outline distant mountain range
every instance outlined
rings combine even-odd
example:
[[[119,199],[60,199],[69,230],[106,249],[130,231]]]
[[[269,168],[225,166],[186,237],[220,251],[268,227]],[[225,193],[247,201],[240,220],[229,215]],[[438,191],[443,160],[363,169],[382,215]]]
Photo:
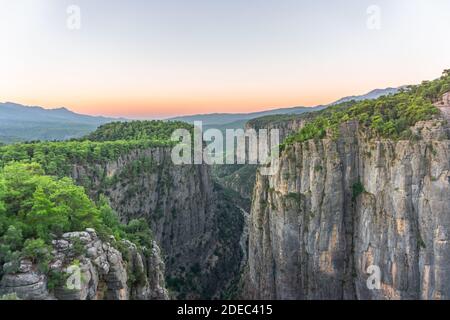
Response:
[[[327,105],[321,105],[313,107],[299,107],[283,108],[251,113],[224,113],[202,114],[186,116],[181,116],[168,119],[171,120],[183,121],[188,123],[192,123],[195,121],[202,121],[204,128],[216,128],[220,130],[227,129],[232,129],[243,128],[248,120],[270,115],[276,115],[301,114],[307,112],[319,111],[329,106],[354,100],[356,101],[360,101],[368,99],[375,99],[385,95],[394,94],[398,92],[400,88],[375,89],[366,94],[354,96],[345,97]]]
[[[4,103],[0,103],[0,143],[9,143],[34,140],[64,140],[81,137],[93,131],[99,126],[106,123],[114,121],[127,121],[128,119],[122,118],[118,119],[114,118],[90,116],[76,113],[65,108],[53,109],[46,109],[34,106],[32,107],[9,102]],[[205,129],[212,128],[216,128],[220,130],[243,128],[248,120],[270,115],[302,114],[303,113],[321,110],[331,105],[353,100],[360,101],[366,99],[375,99],[381,96],[395,93],[400,89],[396,88],[388,88],[384,89],[377,89],[363,95],[345,97],[326,106],[282,108],[258,112],[248,113],[223,113],[203,114],[187,116],[181,116],[168,119],[182,121],[189,123],[196,121],[202,121]]]
[[[314,107],[301,107],[283,108],[270,110],[251,113],[222,113],[202,114],[187,116],[183,116],[171,118],[169,120],[183,121],[185,122],[192,123],[195,121],[202,121],[204,125],[209,125],[222,124],[236,122],[246,121],[260,117],[276,114],[300,114],[306,112],[316,111],[325,108],[325,106],[318,106]]]
[[[331,105],[334,105],[355,100],[353,101],[371,100],[376,99],[382,96],[393,94],[397,93],[402,87],[396,88],[388,87],[390,88],[382,89],[377,89],[373,90],[366,94],[358,96],[351,96],[342,98],[337,101],[332,103]]]
[[[53,109],[45,109],[41,107],[31,107],[9,102],[4,103],[0,103],[0,142],[7,143],[32,140],[65,140],[73,138],[81,137],[94,130],[100,125],[117,120],[112,118],[90,116],[75,113],[65,108]]]
[[[174,121],[181,121],[193,124],[196,121],[201,121],[203,126],[203,130],[207,130],[211,128],[218,129],[223,132],[227,129],[242,129],[249,120],[265,116],[277,114],[301,114],[306,112],[317,111],[326,107],[324,106],[319,106],[315,107],[303,107],[283,108],[251,113],[223,113],[203,114],[177,117],[168,119]]]

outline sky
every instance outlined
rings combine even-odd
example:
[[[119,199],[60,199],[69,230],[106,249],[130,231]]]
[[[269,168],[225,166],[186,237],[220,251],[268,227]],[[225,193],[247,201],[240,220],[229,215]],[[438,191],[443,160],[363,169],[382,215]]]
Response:
[[[345,96],[365,93],[373,89],[412,84],[439,77],[442,71],[450,67],[450,1],[446,0],[241,0],[69,0],[0,0],[0,102],[10,101],[27,105],[37,105],[49,108],[66,107],[79,113],[138,118],[154,118],[188,114],[223,112],[248,112],[284,107],[326,104]],[[75,11],[66,12],[70,4],[80,8],[79,20]]]

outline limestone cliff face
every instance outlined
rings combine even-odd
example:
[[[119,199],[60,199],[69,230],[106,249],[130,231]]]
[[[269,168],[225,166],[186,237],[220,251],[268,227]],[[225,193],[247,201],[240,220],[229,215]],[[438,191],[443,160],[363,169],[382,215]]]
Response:
[[[16,273],[4,275],[0,282],[0,295],[15,294],[19,299],[32,300],[128,300],[148,300],[152,299],[165,300],[169,298],[164,279],[164,265],[161,259],[158,246],[155,242],[149,253],[144,254],[132,243],[128,241],[121,242],[129,254],[128,260],[111,243],[100,240],[94,229],[87,229],[86,231],[66,233],[62,238],[53,241],[53,259],[49,266],[50,272],[46,275],[40,272],[38,267],[28,260],[21,260],[19,269]]]
[[[242,254],[239,244],[243,226],[243,219],[239,209],[223,198],[211,179],[210,168],[206,165],[173,165],[170,148],[152,148],[144,150],[133,150],[115,160],[107,163],[91,165],[78,165],[74,166],[72,175],[81,185],[86,178],[93,182],[90,187],[91,196],[95,198],[101,192],[109,198],[112,207],[117,211],[124,222],[137,218],[144,218],[150,222],[155,238],[163,253],[168,284],[177,298],[209,298],[218,296],[227,284],[238,275],[240,261]]]
[[[240,197],[246,200],[251,200],[253,193],[253,189],[255,182],[256,171],[258,166],[250,164],[246,164],[242,165],[235,165],[221,166],[215,168],[216,181],[223,186],[238,193]],[[272,121],[266,120],[262,120],[259,118],[248,121],[245,126],[245,130],[253,130],[268,129],[268,130],[275,129],[279,130],[279,141],[281,142],[291,134],[301,129],[307,121],[303,115],[287,115],[288,119],[284,119],[283,115],[279,115],[283,119]]]
[[[447,128],[439,121],[418,123],[413,131],[421,138],[416,141],[369,140],[358,128],[357,123],[348,123],[342,127],[340,137],[336,140],[326,139],[295,144],[283,153],[274,176],[257,175],[249,227],[249,255],[246,279],[245,297],[262,299],[450,299],[450,145]],[[381,273],[381,285],[379,289],[369,290],[367,283],[369,266],[379,266]]]
[[[279,130],[280,143],[284,140],[290,135],[295,132],[299,131],[305,124],[308,120],[307,119],[306,114],[302,114],[298,115],[288,115],[289,119],[283,119],[283,115],[280,115],[281,119],[280,120],[266,121],[262,121],[258,118],[250,121],[246,123],[246,129],[252,129],[256,130],[265,129],[272,130],[270,129],[275,129]]]

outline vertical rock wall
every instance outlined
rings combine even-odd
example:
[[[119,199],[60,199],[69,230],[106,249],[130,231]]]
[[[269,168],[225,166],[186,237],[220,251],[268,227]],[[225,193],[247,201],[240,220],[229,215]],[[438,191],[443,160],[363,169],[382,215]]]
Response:
[[[249,262],[245,294],[247,298],[284,299],[450,299],[450,151],[447,129],[441,122],[425,122],[416,124],[415,133],[422,138],[417,141],[370,140],[359,131],[356,122],[343,125],[338,141],[327,139],[295,144],[283,153],[277,172],[273,177],[257,175],[251,214],[249,250]],[[367,285],[367,268],[372,265],[379,266],[381,273],[381,289],[371,291]]]

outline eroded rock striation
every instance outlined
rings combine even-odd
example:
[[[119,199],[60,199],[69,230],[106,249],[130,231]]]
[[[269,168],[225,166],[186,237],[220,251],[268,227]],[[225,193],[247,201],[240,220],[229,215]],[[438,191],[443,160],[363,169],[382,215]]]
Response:
[[[173,165],[170,148],[151,148],[133,150],[112,161],[106,163],[74,165],[72,177],[81,184],[87,179],[92,182],[88,188],[93,199],[100,194],[106,194],[113,209],[117,211],[123,222],[128,222],[132,219],[144,218],[150,223],[156,241],[161,248],[166,270],[167,284],[176,297],[193,299],[219,297],[230,281],[239,276],[239,266],[242,256],[239,243],[243,227],[243,218],[239,208],[222,196],[220,187],[214,184],[211,178],[210,167],[206,165]]]
[[[370,139],[359,129],[357,122],[349,122],[341,126],[339,138],[314,140],[293,144],[282,155],[274,176],[257,175],[249,227],[249,255],[244,294],[245,298],[268,299],[450,299],[450,141],[445,121],[418,122],[412,131],[417,139],[395,141],[387,139]],[[375,265],[380,271],[380,289],[370,289],[366,282]]]

